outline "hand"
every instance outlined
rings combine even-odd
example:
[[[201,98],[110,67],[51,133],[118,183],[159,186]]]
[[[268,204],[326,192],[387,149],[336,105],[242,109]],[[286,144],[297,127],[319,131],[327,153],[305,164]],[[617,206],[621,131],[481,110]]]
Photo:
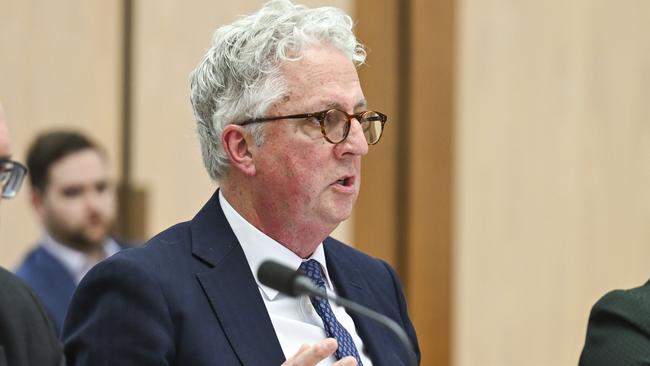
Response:
[[[332,355],[336,350],[338,346],[336,340],[332,338],[328,338],[313,345],[302,345],[296,354],[284,362],[281,366],[314,366],[324,359]],[[348,356],[336,362],[333,366],[356,366],[357,364],[356,360],[353,356]]]

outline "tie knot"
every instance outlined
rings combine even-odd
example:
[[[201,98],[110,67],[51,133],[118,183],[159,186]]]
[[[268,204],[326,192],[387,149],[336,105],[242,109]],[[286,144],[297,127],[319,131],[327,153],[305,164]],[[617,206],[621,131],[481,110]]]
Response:
[[[299,270],[307,276],[313,281],[320,287],[324,289],[325,287],[325,282],[324,280],[321,266],[319,262],[313,259],[304,262],[300,265]]]

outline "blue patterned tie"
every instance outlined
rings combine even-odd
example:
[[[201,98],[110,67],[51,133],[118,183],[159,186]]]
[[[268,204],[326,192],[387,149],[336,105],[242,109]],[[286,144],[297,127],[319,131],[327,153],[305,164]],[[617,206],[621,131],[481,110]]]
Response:
[[[338,347],[335,354],[337,360],[347,356],[352,356],[356,358],[358,366],[363,366],[355,345],[349,333],[337,320],[331,308],[328,300],[320,297],[310,296],[310,300],[317,313],[321,318],[323,322],[327,336],[337,339]],[[326,290],[322,272],[320,264],[314,258],[300,264],[299,271],[304,273],[322,289]]]

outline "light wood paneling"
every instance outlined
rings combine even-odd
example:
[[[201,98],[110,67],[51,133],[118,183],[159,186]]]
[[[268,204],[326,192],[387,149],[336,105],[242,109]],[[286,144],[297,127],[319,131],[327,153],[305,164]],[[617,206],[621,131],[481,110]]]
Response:
[[[423,350],[423,365],[449,365],[451,361],[451,282],[453,198],[454,194],[453,180],[454,80],[454,0],[413,0],[411,7],[411,39],[412,43],[411,70],[412,83],[410,96],[411,122],[408,145],[409,179],[407,191],[409,203],[408,212],[409,221],[407,227],[410,239],[408,250],[407,273],[410,307]]]
[[[8,116],[9,126],[12,137],[15,157],[24,162],[26,149],[38,132],[48,129],[62,127],[77,128],[93,137],[106,148],[110,159],[112,176],[117,178],[118,162],[120,71],[120,52],[121,10],[119,1],[34,1],[0,0],[0,48],[2,52],[0,59],[0,98]],[[17,199],[3,201],[0,207],[0,265],[11,268],[17,264],[26,250],[34,244],[40,235],[39,226],[29,206],[28,185],[26,181]]]
[[[399,238],[397,226],[398,216],[398,208],[397,185],[398,137],[407,122],[403,118],[398,107],[399,80],[398,69],[398,5],[396,0],[385,0],[379,1],[364,0],[356,2],[356,11],[358,15],[357,36],[366,46],[368,55],[366,64],[360,67],[359,72],[363,89],[370,108],[381,111],[389,116],[381,141],[376,145],[370,147],[368,155],[363,158],[361,191],[355,211],[354,232],[354,243],[362,250],[385,260],[398,269],[397,249],[404,238]]]
[[[390,259],[400,272],[407,291],[410,313],[418,333],[423,365],[446,365],[450,364],[451,336],[451,274],[453,171],[453,121],[454,13],[453,1],[385,1],[380,3],[360,0],[357,4],[360,13],[359,34],[370,46],[369,68],[362,69],[363,82],[372,103],[375,98],[396,112],[387,128],[385,139],[365,158],[364,187],[356,212],[355,231],[356,241],[368,246],[366,251],[380,253],[382,257]]]
[[[650,3],[646,1],[583,0],[569,1],[497,1],[461,0],[458,26],[459,38],[457,164],[458,169],[456,230],[457,242],[455,272],[455,354],[457,366],[575,365],[583,344],[589,310],[598,297],[610,289],[637,286],[648,280],[650,251],[650,105],[647,101],[650,94]]]

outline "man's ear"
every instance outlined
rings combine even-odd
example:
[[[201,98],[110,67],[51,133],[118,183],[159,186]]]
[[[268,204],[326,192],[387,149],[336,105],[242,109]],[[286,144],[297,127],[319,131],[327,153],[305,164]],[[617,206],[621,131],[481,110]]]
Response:
[[[222,140],[222,145],[226,153],[229,157],[232,168],[237,169],[247,176],[254,176],[256,171],[251,149],[254,149],[255,147],[252,137],[247,132],[244,127],[237,125],[230,124],[224,127],[221,138]]]
[[[44,194],[40,189],[32,187],[31,192],[31,204],[33,208],[39,216],[42,216],[44,211]]]

